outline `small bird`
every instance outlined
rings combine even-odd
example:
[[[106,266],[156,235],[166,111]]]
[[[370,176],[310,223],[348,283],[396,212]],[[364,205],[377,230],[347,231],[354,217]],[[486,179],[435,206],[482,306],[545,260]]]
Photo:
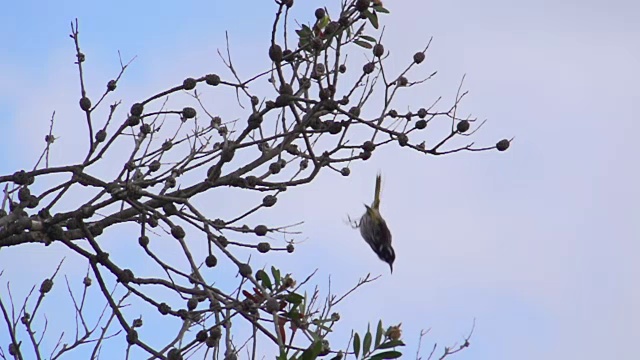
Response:
[[[369,206],[365,204],[366,211],[360,219],[358,226],[360,230],[361,235],[371,248],[378,256],[381,260],[389,264],[392,274],[393,270],[393,263],[395,259],[395,253],[392,244],[392,235],[385,221],[382,217],[379,210],[380,204],[381,180],[381,174],[378,174],[376,178],[375,191],[373,203]]]

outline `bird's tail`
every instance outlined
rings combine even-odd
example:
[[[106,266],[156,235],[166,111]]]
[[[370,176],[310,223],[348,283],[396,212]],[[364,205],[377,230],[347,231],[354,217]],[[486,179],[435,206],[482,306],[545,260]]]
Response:
[[[376,177],[375,191],[374,196],[374,200],[372,204],[372,208],[378,210],[380,205],[381,182],[382,181],[380,172],[378,173]]]

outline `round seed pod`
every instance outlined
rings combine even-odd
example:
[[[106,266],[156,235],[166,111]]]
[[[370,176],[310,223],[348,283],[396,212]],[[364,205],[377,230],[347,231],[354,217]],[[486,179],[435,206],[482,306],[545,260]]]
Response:
[[[183,82],[183,89],[186,90],[191,90],[195,88],[197,83],[195,79],[190,77],[188,78],[186,78]]]
[[[184,107],[182,111],[182,114],[183,118],[188,119],[195,118],[196,114],[196,110],[194,108],[190,107]]]
[[[157,160],[152,161],[149,165],[149,170],[152,172],[154,172],[160,169],[161,165],[160,161],[156,159]]]
[[[266,253],[270,251],[271,249],[270,244],[266,242],[260,242],[257,246],[257,250],[261,253]]]
[[[264,236],[267,234],[268,230],[267,226],[263,225],[259,225],[254,228],[254,233],[259,236]]]
[[[249,116],[248,121],[248,127],[251,129],[256,129],[259,127],[263,120],[263,116],[258,112],[254,112]]]
[[[461,120],[463,121],[458,122],[456,126],[456,128],[459,133],[463,133],[469,130],[470,126],[470,125],[469,121],[465,120]]]
[[[140,117],[135,115],[132,115],[128,117],[127,121],[127,125],[133,127],[133,126],[137,126],[140,122]]]
[[[132,115],[137,116],[141,116],[143,112],[144,108],[144,106],[140,103],[135,103],[131,106],[130,113]]]
[[[280,95],[276,98],[275,105],[277,107],[284,107],[289,105],[292,101],[291,96],[285,95]]]
[[[140,236],[138,240],[140,246],[145,247],[147,247],[149,243],[149,237],[145,235],[141,236]]]
[[[379,43],[375,45],[374,46],[372,50],[374,56],[379,58],[383,56],[384,54],[384,46],[381,44]]]
[[[205,265],[208,267],[215,267],[217,264],[217,259],[214,255],[210,254],[205,259]]]
[[[194,296],[187,301],[187,308],[189,311],[193,311],[197,306],[198,305],[198,301]]]
[[[126,336],[127,343],[130,345],[134,345],[137,342],[138,338],[138,334],[136,330],[132,329],[130,329]]]
[[[145,123],[140,126],[140,133],[146,135],[150,133],[151,133],[152,129],[150,124],[146,123]]]
[[[252,274],[252,270],[250,265],[245,263],[243,263],[238,266],[240,275],[244,277],[247,277],[251,275]]]
[[[262,205],[266,207],[271,207],[276,204],[277,200],[277,197],[273,195],[267,195],[263,198]]]
[[[159,304],[158,307],[159,312],[163,315],[168,315],[171,310],[170,306],[167,304],[163,302],[164,303]]]
[[[375,69],[375,65],[373,62],[369,62],[363,66],[363,72],[366,74],[371,74]]]
[[[503,152],[501,151],[505,151],[509,148],[510,144],[509,140],[505,139],[503,139],[498,142],[497,141],[496,148],[497,150]]]
[[[84,111],[89,111],[92,105],[90,99],[87,97],[82,97],[79,102],[80,108]]]
[[[178,349],[174,348],[171,348],[167,354],[167,359],[170,360],[183,360],[183,358]]]
[[[399,145],[403,147],[407,145],[409,140],[408,141],[408,136],[405,134],[399,134],[398,137],[398,141]]]
[[[220,77],[216,74],[209,74],[205,76],[205,81],[208,85],[215,86],[219,85],[221,81]]]
[[[357,0],[355,4],[355,6],[356,10],[361,12],[366,10],[369,8],[371,0]]]
[[[272,61],[278,63],[282,61],[283,57],[283,53],[282,49],[279,45],[275,44],[269,47],[269,56]]]
[[[50,279],[45,279],[41,284],[40,289],[40,293],[45,294],[49,292],[52,288],[53,284],[53,281]]]
[[[106,140],[107,133],[105,132],[107,131],[100,129],[102,130],[97,131],[95,135],[95,141],[98,143],[100,143]]]
[[[171,233],[174,238],[179,239],[183,239],[186,235],[185,231],[184,230],[181,226],[177,225],[171,228]]]
[[[285,83],[281,85],[279,91],[281,95],[289,95],[289,96],[293,95],[293,89],[291,85],[287,83]]]
[[[269,170],[272,174],[276,174],[280,172],[282,168],[281,164],[279,162],[275,162],[271,164],[270,163]]]
[[[200,330],[196,335],[196,341],[201,342],[205,342],[208,337],[207,331],[205,330]]]
[[[294,61],[295,59],[295,57],[293,55],[293,51],[289,49],[285,49],[284,51],[283,49],[283,60],[284,60],[290,63]]]
[[[18,191],[18,199],[22,202],[28,201],[31,195],[29,188],[25,186],[22,186]]]
[[[365,151],[367,151],[372,152],[374,149],[375,151],[375,144],[371,141],[367,141],[360,147]]]

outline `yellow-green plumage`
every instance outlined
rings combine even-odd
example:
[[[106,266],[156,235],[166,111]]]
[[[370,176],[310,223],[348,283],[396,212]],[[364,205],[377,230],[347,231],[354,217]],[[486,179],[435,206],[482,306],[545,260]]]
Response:
[[[381,183],[381,175],[379,172],[376,177],[374,199],[371,207],[376,210],[379,210],[380,203]]]

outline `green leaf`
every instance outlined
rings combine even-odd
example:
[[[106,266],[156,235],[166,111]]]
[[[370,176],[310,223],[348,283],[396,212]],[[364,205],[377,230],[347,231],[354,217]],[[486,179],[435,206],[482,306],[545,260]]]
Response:
[[[356,359],[360,356],[359,355],[361,343],[360,337],[358,333],[355,333],[353,345],[353,349]]]
[[[262,271],[258,274],[260,274],[260,279],[259,279],[262,283],[262,285],[266,287],[270,290],[272,290],[272,285],[271,281],[266,273],[267,272]]]
[[[304,28],[300,30],[296,30],[297,35],[298,33],[299,38],[306,39],[312,36],[312,30],[307,27],[306,29]]]
[[[369,19],[369,20],[374,28],[377,29],[379,28],[379,24],[377,14],[371,12],[367,10],[362,13]]]
[[[304,297],[302,303],[301,301],[300,308],[301,314],[306,314],[307,295],[306,291],[305,290],[305,292]]]
[[[280,271],[273,266],[272,265],[271,270],[272,274],[274,278],[275,284],[280,287],[281,281]]]
[[[324,330],[328,332],[332,332],[332,329],[329,327],[328,327],[325,325],[319,323],[315,325],[320,329]]]
[[[279,360],[287,360],[286,354],[282,348],[280,352],[280,353],[277,357],[276,359]]]
[[[376,354],[369,358],[369,360],[375,360],[390,359],[394,359],[398,358],[402,356],[402,353],[401,353],[397,351],[386,351],[388,352],[384,352]]]
[[[287,295],[287,301],[292,304],[297,305],[301,304],[304,298],[300,295],[296,293],[291,293]]]
[[[374,38],[370,36],[365,35],[361,35],[360,38],[360,39],[375,43],[378,41]]]
[[[378,348],[382,339],[383,333],[384,335],[384,330],[382,326],[382,322],[383,321],[379,320],[376,332],[375,343],[375,344],[374,348]]]
[[[357,40],[354,40],[354,43],[364,48],[371,49],[373,48],[373,44],[372,46],[371,43]]]
[[[312,35],[312,31],[310,27],[306,25],[302,25],[302,27],[300,30],[296,30],[297,33],[302,36],[302,35],[306,36],[310,36]]]
[[[368,326],[367,332],[365,335],[363,342],[363,355],[364,355],[368,354],[371,346],[372,338],[372,336],[369,328]]]
[[[321,342],[323,338],[314,331],[310,331],[309,334],[312,338],[314,342]]]
[[[304,351],[300,357],[300,360],[315,360],[318,356],[322,350],[322,342],[320,341],[316,341],[308,348]]]
[[[372,8],[378,12],[383,13],[389,14],[390,13],[387,9],[380,5],[376,5]]]
[[[392,348],[398,346],[405,346],[405,345],[402,341],[398,340],[390,340],[378,346],[377,349],[381,349]]]
[[[292,319],[294,319],[299,320],[301,317],[301,315],[298,310],[298,305],[295,305],[291,310],[286,313],[286,315]]]

